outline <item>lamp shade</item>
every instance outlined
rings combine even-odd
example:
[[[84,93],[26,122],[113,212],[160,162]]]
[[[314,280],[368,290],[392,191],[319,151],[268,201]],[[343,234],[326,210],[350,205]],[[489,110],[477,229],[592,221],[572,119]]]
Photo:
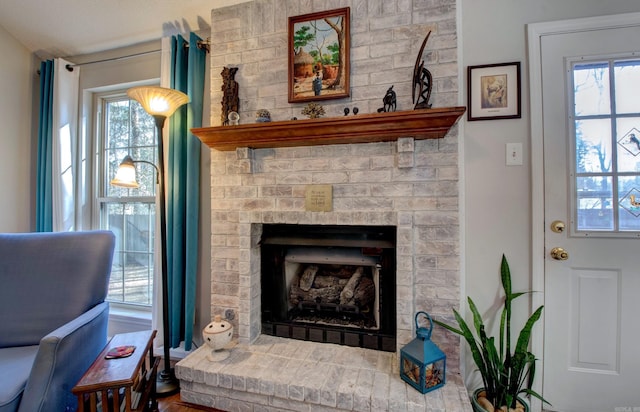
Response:
[[[130,188],[137,188],[140,186],[136,180],[136,171],[133,159],[128,155],[122,160],[114,178],[110,182],[111,185],[119,187]]]
[[[153,116],[160,116],[169,117],[182,105],[189,102],[189,97],[185,94],[177,90],[173,89],[156,86],[140,86],[128,89],[127,94],[131,98],[139,102],[147,113]]]

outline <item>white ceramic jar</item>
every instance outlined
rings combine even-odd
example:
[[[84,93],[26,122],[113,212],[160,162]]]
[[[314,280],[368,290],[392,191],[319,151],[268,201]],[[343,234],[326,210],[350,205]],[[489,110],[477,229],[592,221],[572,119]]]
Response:
[[[204,328],[202,334],[204,342],[213,350],[209,360],[222,360],[229,356],[228,351],[224,351],[225,347],[230,343],[233,335],[233,325],[225,319],[224,321],[220,315],[216,315],[213,321]]]

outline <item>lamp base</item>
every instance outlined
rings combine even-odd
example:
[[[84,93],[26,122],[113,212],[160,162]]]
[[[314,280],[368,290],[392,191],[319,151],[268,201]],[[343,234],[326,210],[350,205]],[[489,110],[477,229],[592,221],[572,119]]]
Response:
[[[174,369],[160,371],[157,375],[156,384],[156,396],[160,398],[172,395],[178,392],[180,388],[178,379],[175,376]]]

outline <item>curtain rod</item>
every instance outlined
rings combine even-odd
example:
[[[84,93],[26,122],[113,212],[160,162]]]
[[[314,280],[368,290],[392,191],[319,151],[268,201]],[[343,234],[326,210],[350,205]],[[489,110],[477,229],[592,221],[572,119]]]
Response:
[[[99,60],[91,61],[83,63],[73,64],[68,64],[64,67],[69,71],[72,72],[74,67],[76,67],[93,64],[101,63],[105,62],[122,60],[140,56],[162,52],[158,49],[144,52],[137,53],[129,55],[110,58]]]
[[[127,59],[160,52],[163,50],[158,49],[149,51],[137,53],[129,55],[93,61],[83,63],[73,64],[68,64],[64,67],[69,71],[72,72],[74,67],[106,62]],[[197,47],[202,50],[205,50],[208,54],[210,50],[210,37],[205,40],[201,40],[197,41]],[[189,43],[185,42],[184,47],[189,49]]]

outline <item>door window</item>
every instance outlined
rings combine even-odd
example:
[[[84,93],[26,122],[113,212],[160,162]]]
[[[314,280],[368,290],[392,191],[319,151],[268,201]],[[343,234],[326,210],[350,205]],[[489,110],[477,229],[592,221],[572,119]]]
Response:
[[[627,235],[640,236],[640,102],[636,92],[640,87],[640,59],[620,59],[588,61],[581,60],[569,62],[571,69],[572,100],[574,111],[571,121],[573,134],[572,157],[573,163],[572,190],[574,194],[572,212],[573,234],[587,236],[622,236]]]

